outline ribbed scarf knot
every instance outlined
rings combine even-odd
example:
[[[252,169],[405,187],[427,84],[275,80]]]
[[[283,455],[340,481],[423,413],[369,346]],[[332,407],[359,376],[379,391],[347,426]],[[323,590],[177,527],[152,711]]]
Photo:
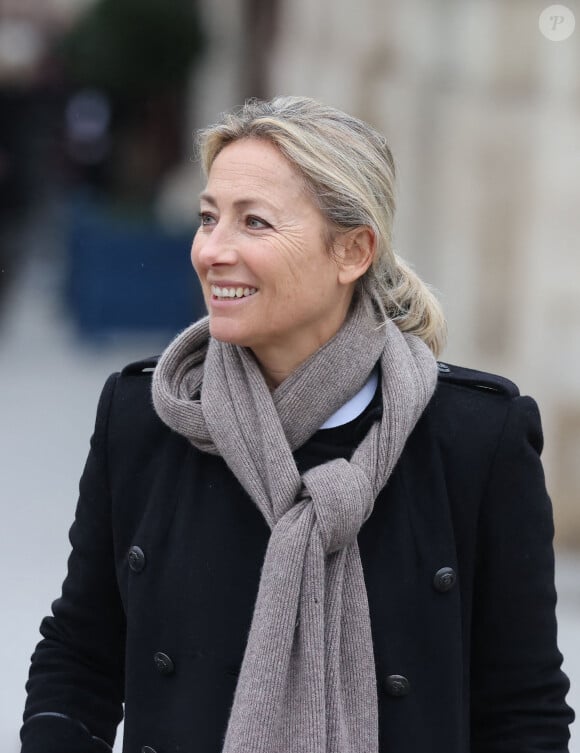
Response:
[[[415,336],[401,333],[393,322],[376,318],[377,302],[358,298],[340,331],[270,393],[251,350],[211,339],[207,317],[181,333],[164,352],[153,375],[153,400],[156,411],[166,424],[189,439],[200,451],[221,455],[264,517],[271,531],[263,566],[249,634],[221,753],[378,753],[378,698],[369,608],[357,536],[399,458],[406,441],[433,392],[437,375],[436,362],[426,345]],[[337,409],[361,389],[378,362],[381,376],[382,411],[348,460],[333,460],[299,475],[293,455]]]
[[[351,464],[347,460],[340,458],[315,467],[302,474],[303,492],[302,497],[311,500],[320,532],[325,553],[330,554],[346,547],[355,541],[360,528],[371,513],[374,505],[374,498],[370,481],[361,468]]]

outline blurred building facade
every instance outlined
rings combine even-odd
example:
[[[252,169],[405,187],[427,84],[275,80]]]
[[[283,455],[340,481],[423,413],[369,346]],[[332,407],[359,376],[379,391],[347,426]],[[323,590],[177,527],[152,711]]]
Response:
[[[208,124],[222,111],[242,103],[243,97],[300,94],[321,99],[366,119],[388,136],[399,170],[399,205],[396,233],[396,248],[438,290],[448,316],[450,336],[444,360],[503,374],[517,382],[523,394],[532,394],[540,404],[546,439],[544,461],[555,510],[558,543],[580,548],[580,211],[580,27],[564,42],[549,41],[538,29],[539,15],[550,3],[533,0],[443,0],[435,4],[427,0],[362,0],[355,6],[347,0],[279,0],[269,3],[266,22],[260,15],[261,0],[202,0],[210,44],[206,60],[192,83],[191,128]],[[580,21],[580,5],[568,3]]]

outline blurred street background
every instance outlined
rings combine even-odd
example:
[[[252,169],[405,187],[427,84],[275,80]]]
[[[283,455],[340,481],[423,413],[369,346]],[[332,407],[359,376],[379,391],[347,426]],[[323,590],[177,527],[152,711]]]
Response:
[[[555,513],[560,646],[572,684],[569,703],[580,710],[580,24],[579,0],[551,10],[548,2],[488,0],[360,0],[355,6],[347,0],[5,0],[0,0],[0,441],[1,477],[0,578],[2,603],[0,701],[0,749],[16,753],[29,658],[39,637],[38,626],[60,589],[69,549],[67,538],[100,390],[107,376],[132,360],[159,353],[175,333],[204,312],[188,256],[202,183],[192,152],[192,132],[250,97],[296,94],[313,96],[368,120],[387,135],[398,167],[397,249],[439,293],[449,320],[449,344],[442,360],[504,374],[539,402],[545,433],[544,464]],[[580,753],[580,735],[573,730],[571,752]]]

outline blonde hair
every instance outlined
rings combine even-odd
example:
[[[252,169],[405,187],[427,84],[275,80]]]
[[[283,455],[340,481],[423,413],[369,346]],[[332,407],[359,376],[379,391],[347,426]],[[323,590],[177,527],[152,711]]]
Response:
[[[329,222],[329,229],[335,232],[368,225],[375,233],[376,243],[373,263],[359,281],[359,287],[370,294],[369,300],[379,301],[383,317],[393,320],[402,332],[415,334],[423,340],[437,357],[444,347],[446,336],[446,323],[441,307],[431,290],[393,250],[392,237],[395,208],[395,163],[385,138],[366,123],[339,110],[305,97],[277,97],[269,101],[249,100],[238,110],[224,115],[219,123],[198,131],[197,142],[203,170],[207,176],[214,160],[221,150],[231,142],[244,138],[258,138],[267,140],[275,145],[304,178],[305,186]]]

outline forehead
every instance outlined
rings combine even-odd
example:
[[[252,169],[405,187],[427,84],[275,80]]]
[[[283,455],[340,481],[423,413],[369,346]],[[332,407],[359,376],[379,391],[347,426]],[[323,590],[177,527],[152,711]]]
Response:
[[[207,189],[212,193],[219,191],[229,192],[233,191],[240,192],[249,191],[272,198],[278,195],[283,195],[287,198],[306,197],[305,184],[299,172],[281,153],[278,148],[268,141],[251,138],[239,140],[229,144],[220,151],[209,170]]]

